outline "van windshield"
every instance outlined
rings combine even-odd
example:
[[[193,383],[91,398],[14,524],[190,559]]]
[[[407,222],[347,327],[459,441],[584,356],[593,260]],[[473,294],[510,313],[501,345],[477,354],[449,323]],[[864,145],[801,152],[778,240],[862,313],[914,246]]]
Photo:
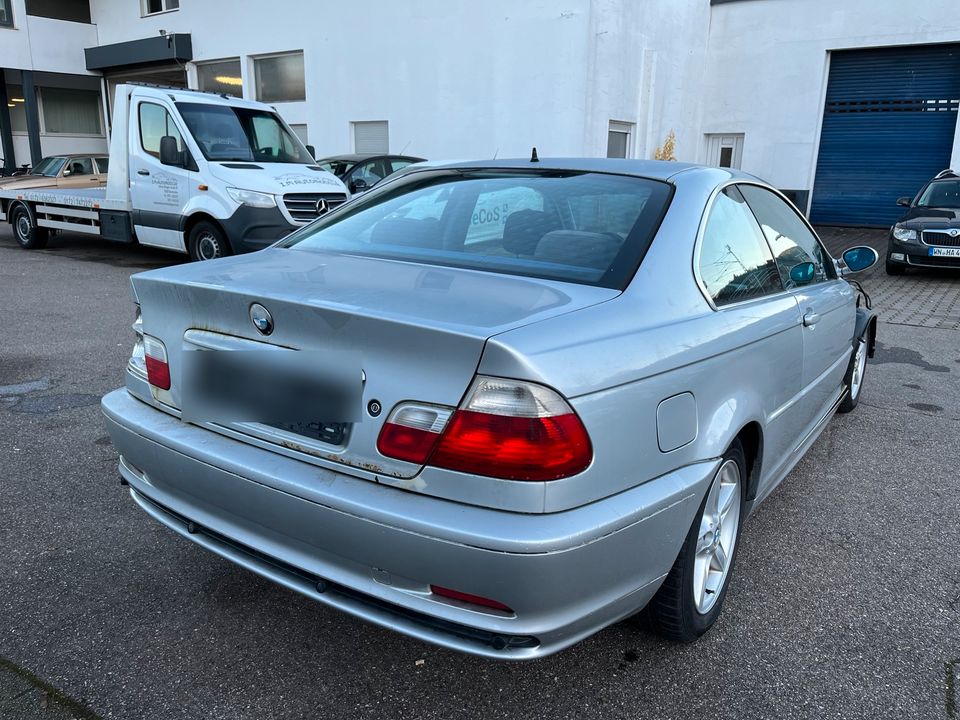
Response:
[[[298,138],[288,130],[274,113],[262,110],[202,103],[180,103],[176,105],[205,158],[214,161],[248,161],[282,163],[313,164],[313,159]]]
[[[374,190],[280,242],[282,247],[357,255],[558,280],[622,289],[631,280],[657,230],[671,194],[669,184],[648,179],[587,172],[440,169],[415,173]]]

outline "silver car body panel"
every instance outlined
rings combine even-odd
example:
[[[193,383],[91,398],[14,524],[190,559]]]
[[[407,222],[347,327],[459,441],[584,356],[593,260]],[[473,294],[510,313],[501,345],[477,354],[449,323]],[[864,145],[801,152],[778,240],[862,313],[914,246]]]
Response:
[[[696,247],[711,200],[724,184],[759,180],[726,170],[640,161],[550,160],[539,167],[639,175],[673,183],[671,203],[636,275],[623,291],[577,284],[288,248],[144,273],[133,277],[134,296],[142,306],[144,330],[166,343],[174,389],[164,393],[128,372],[126,388],[103,399],[110,432],[124,459],[121,471],[146,511],[183,534],[190,519],[211,531],[189,537],[261,574],[337,607],[413,635],[473,653],[520,659],[552,652],[645,605],[672,564],[720,457],[745,427],[757,430],[761,452],[747,486],[747,510],[773,490],[822,431],[845,391],[842,380],[851,352],[855,319],[854,292],[841,278],[715,309],[704,294],[694,271]],[[475,373],[540,382],[564,395],[585,425],[594,449],[593,463],[576,476],[543,483],[500,480],[391,460],[376,453],[375,440],[386,414],[355,424],[345,448],[322,447],[259,427],[192,425],[178,420],[178,355],[189,347],[231,347],[264,342],[285,349],[346,348],[362,352],[363,405],[376,398],[386,410],[405,400],[457,406]],[[393,607],[489,633],[536,637],[535,646],[496,648],[394,613]],[[517,611],[510,619],[430,595],[431,583],[499,600]],[[265,557],[343,586],[344,593],[318,593],[294,572],[281,571]],[[268,307],[276,326],[268,340],[259,335],[247,316],[253,301]],[[436,164],[424,163],[378,185],[361,203]],[[525,168],[524,161],[500,161],[482,167]],[[662,437],[680,439],[664,448]],[[809,311],[820,318],[805,326]]]

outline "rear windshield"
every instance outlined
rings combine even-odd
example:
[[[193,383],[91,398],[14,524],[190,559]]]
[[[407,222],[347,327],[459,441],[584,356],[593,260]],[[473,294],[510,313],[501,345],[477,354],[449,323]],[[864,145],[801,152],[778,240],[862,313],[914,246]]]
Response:
[[[281,242],[280,246],[426,263],[566,281],[622,289],[633,276],[656,231],[670,197],[669,184],[640,178],[581,172],[529,172],[438,170],[416,173],[371,192]]]

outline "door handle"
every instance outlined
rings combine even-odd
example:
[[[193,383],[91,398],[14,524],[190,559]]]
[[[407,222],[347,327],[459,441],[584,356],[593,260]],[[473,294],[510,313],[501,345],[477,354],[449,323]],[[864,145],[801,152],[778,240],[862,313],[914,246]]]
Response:
[[[137,172],[139,175],[148,176],[150,175],[150,171],[143,169],[139,169]]]
[[[807,327],[811,327],[815,325],[820,319],[820,315],[814,311],[810,310],[804,314],[803,319],[803,325]]]

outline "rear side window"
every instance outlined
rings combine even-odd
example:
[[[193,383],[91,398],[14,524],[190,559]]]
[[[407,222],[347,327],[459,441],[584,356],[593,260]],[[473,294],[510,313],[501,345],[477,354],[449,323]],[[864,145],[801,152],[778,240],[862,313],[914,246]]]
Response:
[[[758,221],[774,256],[784,287],[791,290],[799,284],[791,278],[791,270],[797,265],[807,262],[813,263],[814,271],[812,278],[804,280],[802,284],[807,285],[833,279],[835,274],[831,259],[825,252],[817,239],[793,208],[775,193],[755,185],[741,185],[739,188]]]
[[[717,195],[711,207],[700,245],[697,264],[700,280],[717,306],[748,300],[783,290],[775,262],[753,215],[739,191],[730,185]]]
[[[100,157],[96,159],[96,163],[98,168],[98,172],[105,175],[108,171],[109,161],[108,157]]]
[[[369,193],[284,241],[281,246],[356,254],[621,288],[631,279],[658,228],[671,194],[669,184],[647,179],[584,172],[481,170],[435,170],[414,173]]]

